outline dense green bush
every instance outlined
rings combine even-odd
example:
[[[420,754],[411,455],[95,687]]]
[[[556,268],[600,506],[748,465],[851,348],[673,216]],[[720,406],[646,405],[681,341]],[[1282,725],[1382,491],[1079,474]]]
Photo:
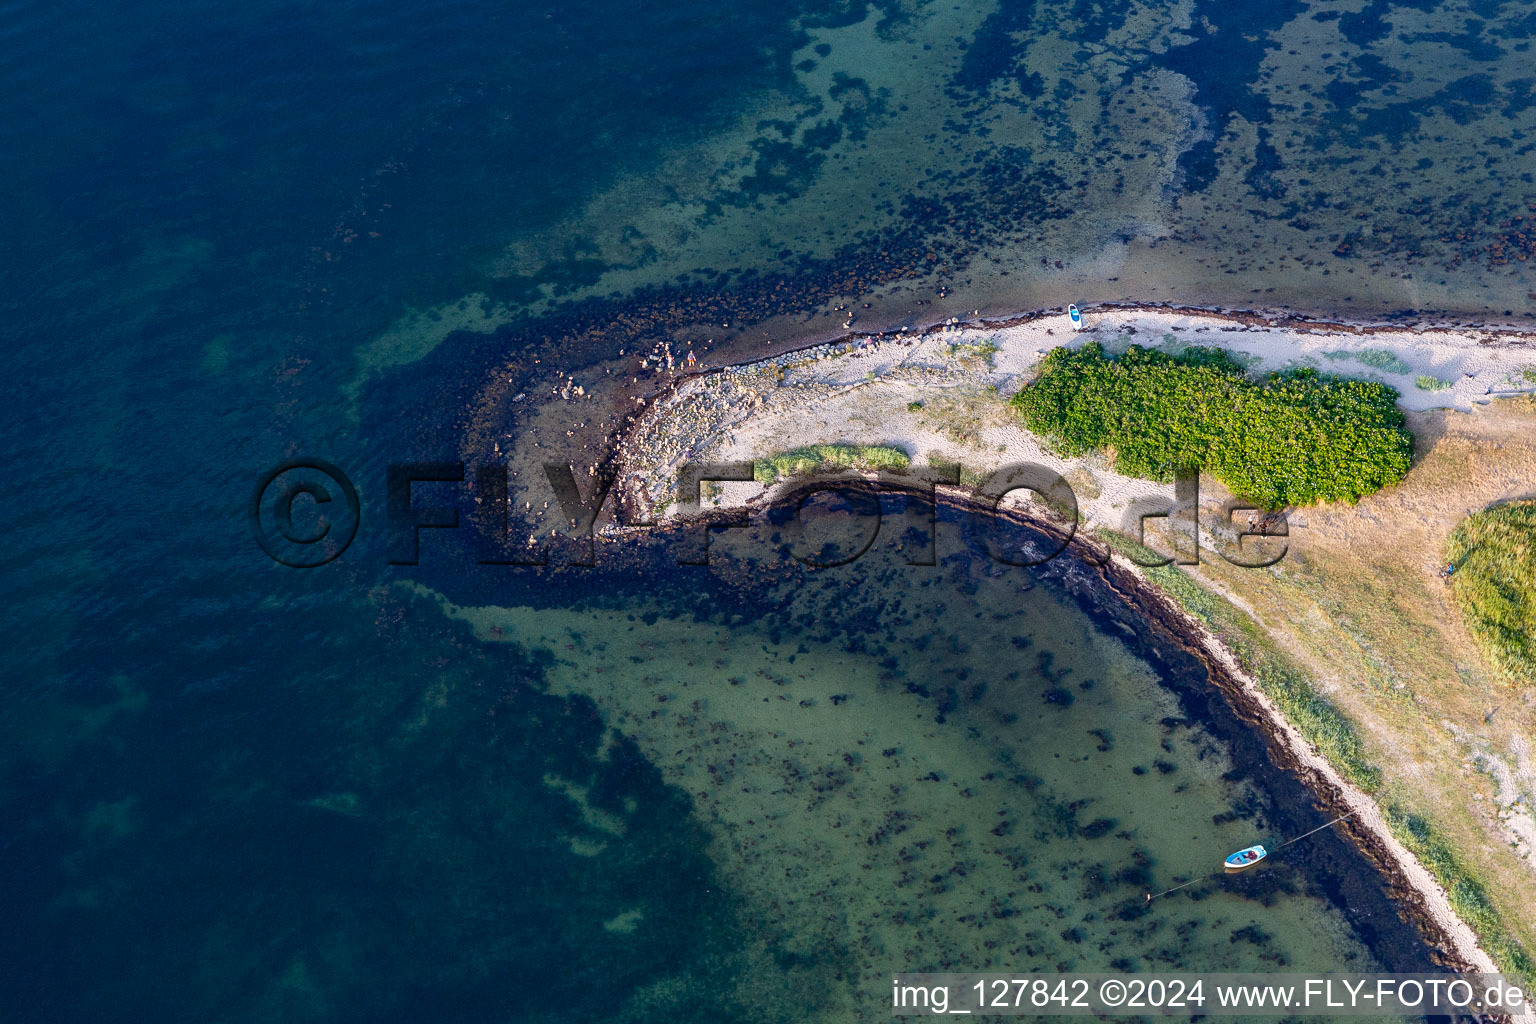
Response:
[[[1230,355],[1218,349],[1191,348],[1176,356],[1133,346],[1121,357],[1110,359],[1096,342],[1075,350],[1058,347],[1043,360],[1040,374],[1013,398],[1012,403],[1030,430],[1048,437],[1069,457],[1109,449],[1121,474],[1170,481],[1179,469],[1200,468],[1216,476],[1235,493],[1269,509],[1327,501],[1354,501],[1402,479],[1410,466],[1413,441],[1396,406],[1397,390],[1382,384],[1321,375],[1308,367],[1272,374],[1262,382],[1250,381]]]
[[[1469,516],[1454,530],[1448,542],[1447,559],[1456,568],[1449,582],[1467,625],[1499,672],[1516,684],[1536,685],[1536,502],[1522,501],[1487,509]]]

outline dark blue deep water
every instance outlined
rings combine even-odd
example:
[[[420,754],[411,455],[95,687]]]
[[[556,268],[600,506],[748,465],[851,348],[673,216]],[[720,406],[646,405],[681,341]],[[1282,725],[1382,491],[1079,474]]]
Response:
[[[488,366],[562,353],[578,366],[692,323],[773,324],[772,339],[826,330],[834,303],[867,301],[889,323],[1045,303],[1058,270],[1097,296],[1525,316],[1530,82],[1513,74],[1534,27],[1508,4],[1481,3],[1474,28],[1458,6],[1375,4],[1343,23],[1303,4],[1195,6],[1244,42],[1213,64],[1206,30],[1153,44],[1164,16],[1124,4],[806,4],[381,2],[124,3],[0,2],[0,311],[7,386],[0,421],[4,521],[0,736],[0,1020],[565,1020],[751,1017],[746,1001],[720,1011],[705,996],[744,971],[740,903],[689,800],[632,740],[609,740],[595,704],[546,687],[547,650],[483,642],[431,601],[387,584],[417,577],[449,593],[460,581],[387,566],[381,519],[387,461],[456,456]],[[346,558],[311,573],[275,566],[252,543],[245,501],[263,470],[299,454],[344,464],[363,492],[365,527]],[[377,352],[395,325],[467,305],[491,318],[483,328]],[[583,810],[626,815],[623,854],[594,859],[560,837],[581,826]],[[532,576],[460,600],[542,606],[583,600],[580,579],[543,592]],[[1407,68],[1442,14],[1460,39],[1433,68]],[[691,590],[647,589],[651,621],[691,608]],[[643,933],[613,915],[636,891],[650,894]],[[775,954],[785,971],[820,954],[789,942]],[[1486,160],[1443,139],[1496,137]],[[1154,241],[1180,258],[1159,278]],[[583,805],[549,778],[580,779]],[[1403,68],[1374,53],[1396,37]],[[1092,229],[1063,228],[1086,207]]]
[[[447,301],[472,288],[487,253],[652,155],[656,140],[706,131],[743,93],[779,77],[791,33],[782,11],[714,18],[682,5],[530,5],[485,3],[193,4],[5,4],[0,13],[5,244],[0,269],[9,401],[4,402],[5,618],[0,753],[0,988],[3,1020],[592,1019],[650,975],[719,944],[720,915],[695,905],[711,869],[675,800],[640,763],[614,759],[602,784],[646,807],[630,859],[599,874],[549,852],[541,826],[571,816],[568,801],[538,784],[553,765],[577,774],[598,726],[526,687],[537,671],[516,655],[480,650],[437,614],[365,600],[378,568],[305,576],[254,557],[243,504],[259,472],[288,453],[321,451],[359,471],[396,441],[389,421],[349,422],[340,389],[352,373],[352,348],[387,326],[407,302]],[[569,905],[644,887],[675,889],[676,927],[623,963],[570,921]],[[393,752],[378,746],[423,680],[443,672],[486,691]],[[395,825],[326,800],[339,792],[392,808]]]

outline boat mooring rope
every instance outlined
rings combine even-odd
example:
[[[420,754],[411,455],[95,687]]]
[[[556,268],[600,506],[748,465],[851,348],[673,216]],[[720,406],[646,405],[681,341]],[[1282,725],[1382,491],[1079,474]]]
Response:
[[[1300,840],[1340,822],[1354,816],[1355,812],[1351,812],[1299,836],[1285,842],[1276,847],[1277,851]]]
[[[1146,893],[1146,899],[1147,903],[1185,887],[1225,874],[1225,870],[1192,879],[1156,894]],[[1352,811],[1325,824],[1284,842],[1275,847],[1275,852],[1353,816],[1356,812]]]
[[[1212,876],[1208,875],[1191,880],[1157,894],[1146,894],[1146,901],[1149,903],[1155,899],[1187,886],[1207,879]]]

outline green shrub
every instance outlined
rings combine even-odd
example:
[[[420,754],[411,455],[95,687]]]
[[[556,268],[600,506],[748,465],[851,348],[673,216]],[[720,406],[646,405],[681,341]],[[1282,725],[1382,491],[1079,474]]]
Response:
[[[1198,468],[1212,473],[1234,492],[1268,509],[1326,501],[1354,501],[1402,479],[1411,464],[1412,439],[1396,406],[1397,390],[1382,384],[1321,375],[1307,367],[1275,373],[1260,383],[1247,379],[1232,355],[1215,348],[1191,348],[1177,356],[1133,346],[1118,358],[1109,358],[1096,342],[1077,349],[1056,348],[1042,361],[1040,374],[1011,400],[1029,430],[1047,436],[1068,457],[1112,449],[1117,472],[1166,482],[1182,469]]]
[[[1241,375],[1245,369],[1244,364],[1226,350],[1212,347],[1189,346],[1173,358],[1178,365],[1197,367],[1210,367],[1229,373]]]
[[[754,462],[754,479],[761,483],[770,483],[792,476],[806,475],[835,468],[849,468],[865,470],[903,469],[910,465],[910,458],[906,452],[891,446],[867,445],[825,444],[797,448]]]
[[[1474,635],[1493,665],[1508,681],[1525,686],[1536,685],[1536,501],[1522,501],[1490,508],[1467,517],[1451,534],[1447,548],[1447,561],[1456,567],[1449,581],[1469,631]]]
[[[957,473],[959,485],[974,490],[978,490],[987,479],[989,474],[978,471],[960,462],[946,458],[936,453],[928,453],[927,462],[933,469],[937,470]]]
[[[1421,375],[1416,378],[1415,384],[1418,389],[1428,391],[1438,391],[1447,389],[1453,387],[1453,382],[1439,379],[1432,376],[1425,375]]]
[[[962,471],[963,467],[960,462],[946,458],[938,453],[928,453],[927,460],[929,466],[936,470],[943,471]]]

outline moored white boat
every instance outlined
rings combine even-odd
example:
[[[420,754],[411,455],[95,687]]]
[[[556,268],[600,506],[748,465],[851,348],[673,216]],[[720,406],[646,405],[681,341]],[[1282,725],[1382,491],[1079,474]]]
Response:
[[[1232,853],[1224,859],[1224,866],[1228,872],[1239,872],[1252,867],[1264,859],[1268,853],[1264,846],[1257,844]]]

